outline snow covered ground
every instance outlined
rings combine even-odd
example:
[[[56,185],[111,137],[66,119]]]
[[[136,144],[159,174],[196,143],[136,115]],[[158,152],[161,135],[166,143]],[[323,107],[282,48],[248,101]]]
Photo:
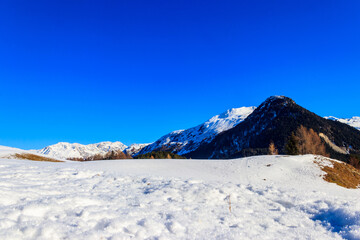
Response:
[[[320,177],[324,174],[314,162],[314,155],[292,157],[282,156],[262,156],[231,160],[111,160],[107,161],[51,163],[9,159],[0,159],[0,239],[222,239],[360,239],[360,189],[346,189],[325,181]]]

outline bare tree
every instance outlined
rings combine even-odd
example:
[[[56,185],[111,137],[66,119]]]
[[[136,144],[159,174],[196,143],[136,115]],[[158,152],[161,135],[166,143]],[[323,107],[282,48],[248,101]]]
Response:
[[[274,142],[272,140],[269,145],[268,150],[269,155],[278,155],[278,150],[275,146]]]
[[[324,143],[321,140],[321,139],[317,133],[312,129],[308,129],[305,127],[301,125],[297,130],[295,136],[296,137],[298,146],[299,154],[314,154],[326,156],[330,156],[326,153],[326,148]]]

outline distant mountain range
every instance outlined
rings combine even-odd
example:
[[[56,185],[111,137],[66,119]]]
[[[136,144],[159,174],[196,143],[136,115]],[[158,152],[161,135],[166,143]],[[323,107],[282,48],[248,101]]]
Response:
[[[134,144],[127,146],[120,142],[103,142],[95,144],[84,145],[76,143],[60,143],[46,147],[35,152],[59,159],[80,158],[87,158],[97,154],[105,154],[110,151],[121,151],[132,156],[148,153],[154,151],[169,151],[181,155],[194,158],[228,158],[259,154],[265,153],[270,141],[273,141],[282,154],[287,137],[300,125],[303,125],[313,129],[319,133],[325,134],[329,141],[343,149],[348,148],[352,148],[360,150],[359,136],[360,132],[355,130],[348,125],[360,130],[360,117],[354,117],[350,119],[344,119],[332,117],[327,117],[323,118],[297,105],[292,99],[282,96],[274,96],[269,98],[257,108],[251,107],[232,108],[221,114],[215,116],[203,123],[195,127],[184,130],[177,130],[165,135],[153,143],[149,144]]]
[[[71,143],[61,142],[44,148],[39,150],[35,150],[36,153],[48,155],[50,157],[61,159],[77,159],[81,158],[85,159],[98,154],[104,155],[108,152],[113,151],[121,151],[132,156],[143,154],[153,151],[157,151],[161,150],[166,151],[170,151],[181,155],[196,150],[201,143],[210,142],[216,135],[233,127],[238,124],[254,111],[255,107],[242,107],[240,108],[232,108],[221,114],[213,117],[204,123],[190,129],[174,131],[162,137],[152,144],[134,144],[127,146],[120,142],[104,142],[93,144],[85,145],[77,143]]]
[[[97,154],[105,154],[110,151],[123,151],[128,147],[120,142],[104,142],[92,144],[85,145],[77,143],[58,142],[59,143],[45,147],[45,148],[36,151],[37,153],[47,155],[47,156],[59,159],[82,158],[88,158]]]
[[[351,126],[359,130],[360,130],[360,117],[344,118],[338,118],[331,116],[327,117],[324,118],[328,119],[340,122]]]
[[[77,143],[60,142],[56,144],[48,146],[42,149],[38,150],[32,150],[36,153],[46,155],[53,158],[62,159],[85,159],[91,157],[95,155],[104,155],[109,152],[113,151],[115,152],[122,151],[127,154],[132,155],[136,154],[140,149],[148,145],[149,144],[134,144],[127,146],[122,143],[117,141],[118,142],[104,142],[92,144],[85,145]]]

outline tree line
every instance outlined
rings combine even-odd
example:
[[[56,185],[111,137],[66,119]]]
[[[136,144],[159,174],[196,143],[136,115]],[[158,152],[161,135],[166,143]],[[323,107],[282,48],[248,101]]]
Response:
[[[106,160],[125,159],[132,159],[132,156],[128,154],[126,154],[122,151],[118,150],[120,151],[110,151],[105,154],[95,154],[95,155],[84,158],[70,158],[67,160],[80,161],[89,161],[102,160]]]

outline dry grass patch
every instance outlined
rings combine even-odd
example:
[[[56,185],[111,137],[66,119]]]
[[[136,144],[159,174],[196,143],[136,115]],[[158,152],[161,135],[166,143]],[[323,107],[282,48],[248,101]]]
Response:
[[[322,158],[317,157],[315,161],[321,168],[327,174],[324,176],[324,180],[331,183],[335,183],[340,186],[351,189],[354,189],[359,188],[360,184],[360,171],[352,166],[348,164],[331,160],[327,158]],[[324,160],[324,159],[330,162],[331,162],[332,166],[325,166],[321,164],[318,160]]]
[[[20,154],[17,153],[11,156],[17,159],[22,159],[27,160],[38,161],[55,162],[64,162],[62,161],[51,158],[41,156],[33,154],[28,153],[24,153]]]

